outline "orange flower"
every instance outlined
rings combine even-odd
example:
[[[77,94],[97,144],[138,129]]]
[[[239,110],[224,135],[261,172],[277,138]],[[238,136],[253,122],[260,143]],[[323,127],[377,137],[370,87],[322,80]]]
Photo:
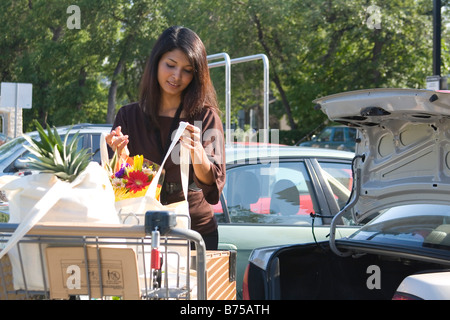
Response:
[[[126,188],[135,193],[142,190],[150,184],[149,177],[141,171],[132,171],[128,173],[127,183],[126,184]]]

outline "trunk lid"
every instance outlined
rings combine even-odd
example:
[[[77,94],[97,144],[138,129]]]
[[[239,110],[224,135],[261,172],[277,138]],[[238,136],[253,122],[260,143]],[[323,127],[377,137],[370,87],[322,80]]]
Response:
[[[358,128],[358,134],[355,152],[355,163],[354,167],[355,183],[352,202],[354,203],[353,218],[358,224],[373,213],[395,204],[420,203],[450,203],[450,92],[408,89],[369,89],[342,93],[321,98],[314,101],[330,120]]]

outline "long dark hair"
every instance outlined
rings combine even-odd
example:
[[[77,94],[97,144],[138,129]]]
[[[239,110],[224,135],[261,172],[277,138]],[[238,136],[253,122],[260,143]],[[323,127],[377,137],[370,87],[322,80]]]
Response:
[[[207,59],[206,50],[203,43],[197,34],[193,31],[185,27],[174,26],[165,30],[160,36],[154,46],[146,65],[140,84],[140,106],[145,114],[149,116],[151,122],[154,126],[159,127],[158,122],[156,121],[159,111],[161,99],[161,92],[157,77],[158,65],[161,58],[165,53],[179,48],[187,56],[194,71],[194,75],[192,80],[188,87],[183,91],[182,99],[183,109],[188,118],[192,118],[205,107],[215,108],[218,111],[218,104],[215,90],[211,81]]]

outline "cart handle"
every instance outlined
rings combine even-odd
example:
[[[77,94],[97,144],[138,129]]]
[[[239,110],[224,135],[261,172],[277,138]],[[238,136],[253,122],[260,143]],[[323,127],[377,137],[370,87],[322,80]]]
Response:
[[[102,224],[96,223],[94,226],[92,223],[74,222],[67,223],[63,222],[39,222],[26,234],[35,236],[39,235],[44,236],[73,236],[112,237],[146,237],[144,226],[136,225],[112,224]],[[5,233],[14,232],[19,225],[20,224],[8,223],[0,223],[0,233]]]

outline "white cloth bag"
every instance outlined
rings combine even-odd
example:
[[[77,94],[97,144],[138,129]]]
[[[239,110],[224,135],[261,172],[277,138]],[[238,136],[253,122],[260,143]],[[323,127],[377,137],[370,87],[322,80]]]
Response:
[[[0,187],[6,194],[9,202],[10,218],[9,223],[19,224],[17,228],[0,252],[0,258],[7,253],[11,261],[13,273],[13,283],[16,290],[24,289],[31,290],[41,290],[45,288],[44,283],[48,288],[48,277],[44,280],[41,264],[46,270],[45,257],[41,260],[38,244],[20,244],[20,252],[24,268],[25,282],[23,278],[18,250],[16,245],[37,222],[86,222],[110,224],[120,224],[120,220],[117,215],[114,204],[114,192],[106,172],[97,162],[91,162],[83,172],[71,183],[62,181],[52,174],[44,173],[17,178]]]

